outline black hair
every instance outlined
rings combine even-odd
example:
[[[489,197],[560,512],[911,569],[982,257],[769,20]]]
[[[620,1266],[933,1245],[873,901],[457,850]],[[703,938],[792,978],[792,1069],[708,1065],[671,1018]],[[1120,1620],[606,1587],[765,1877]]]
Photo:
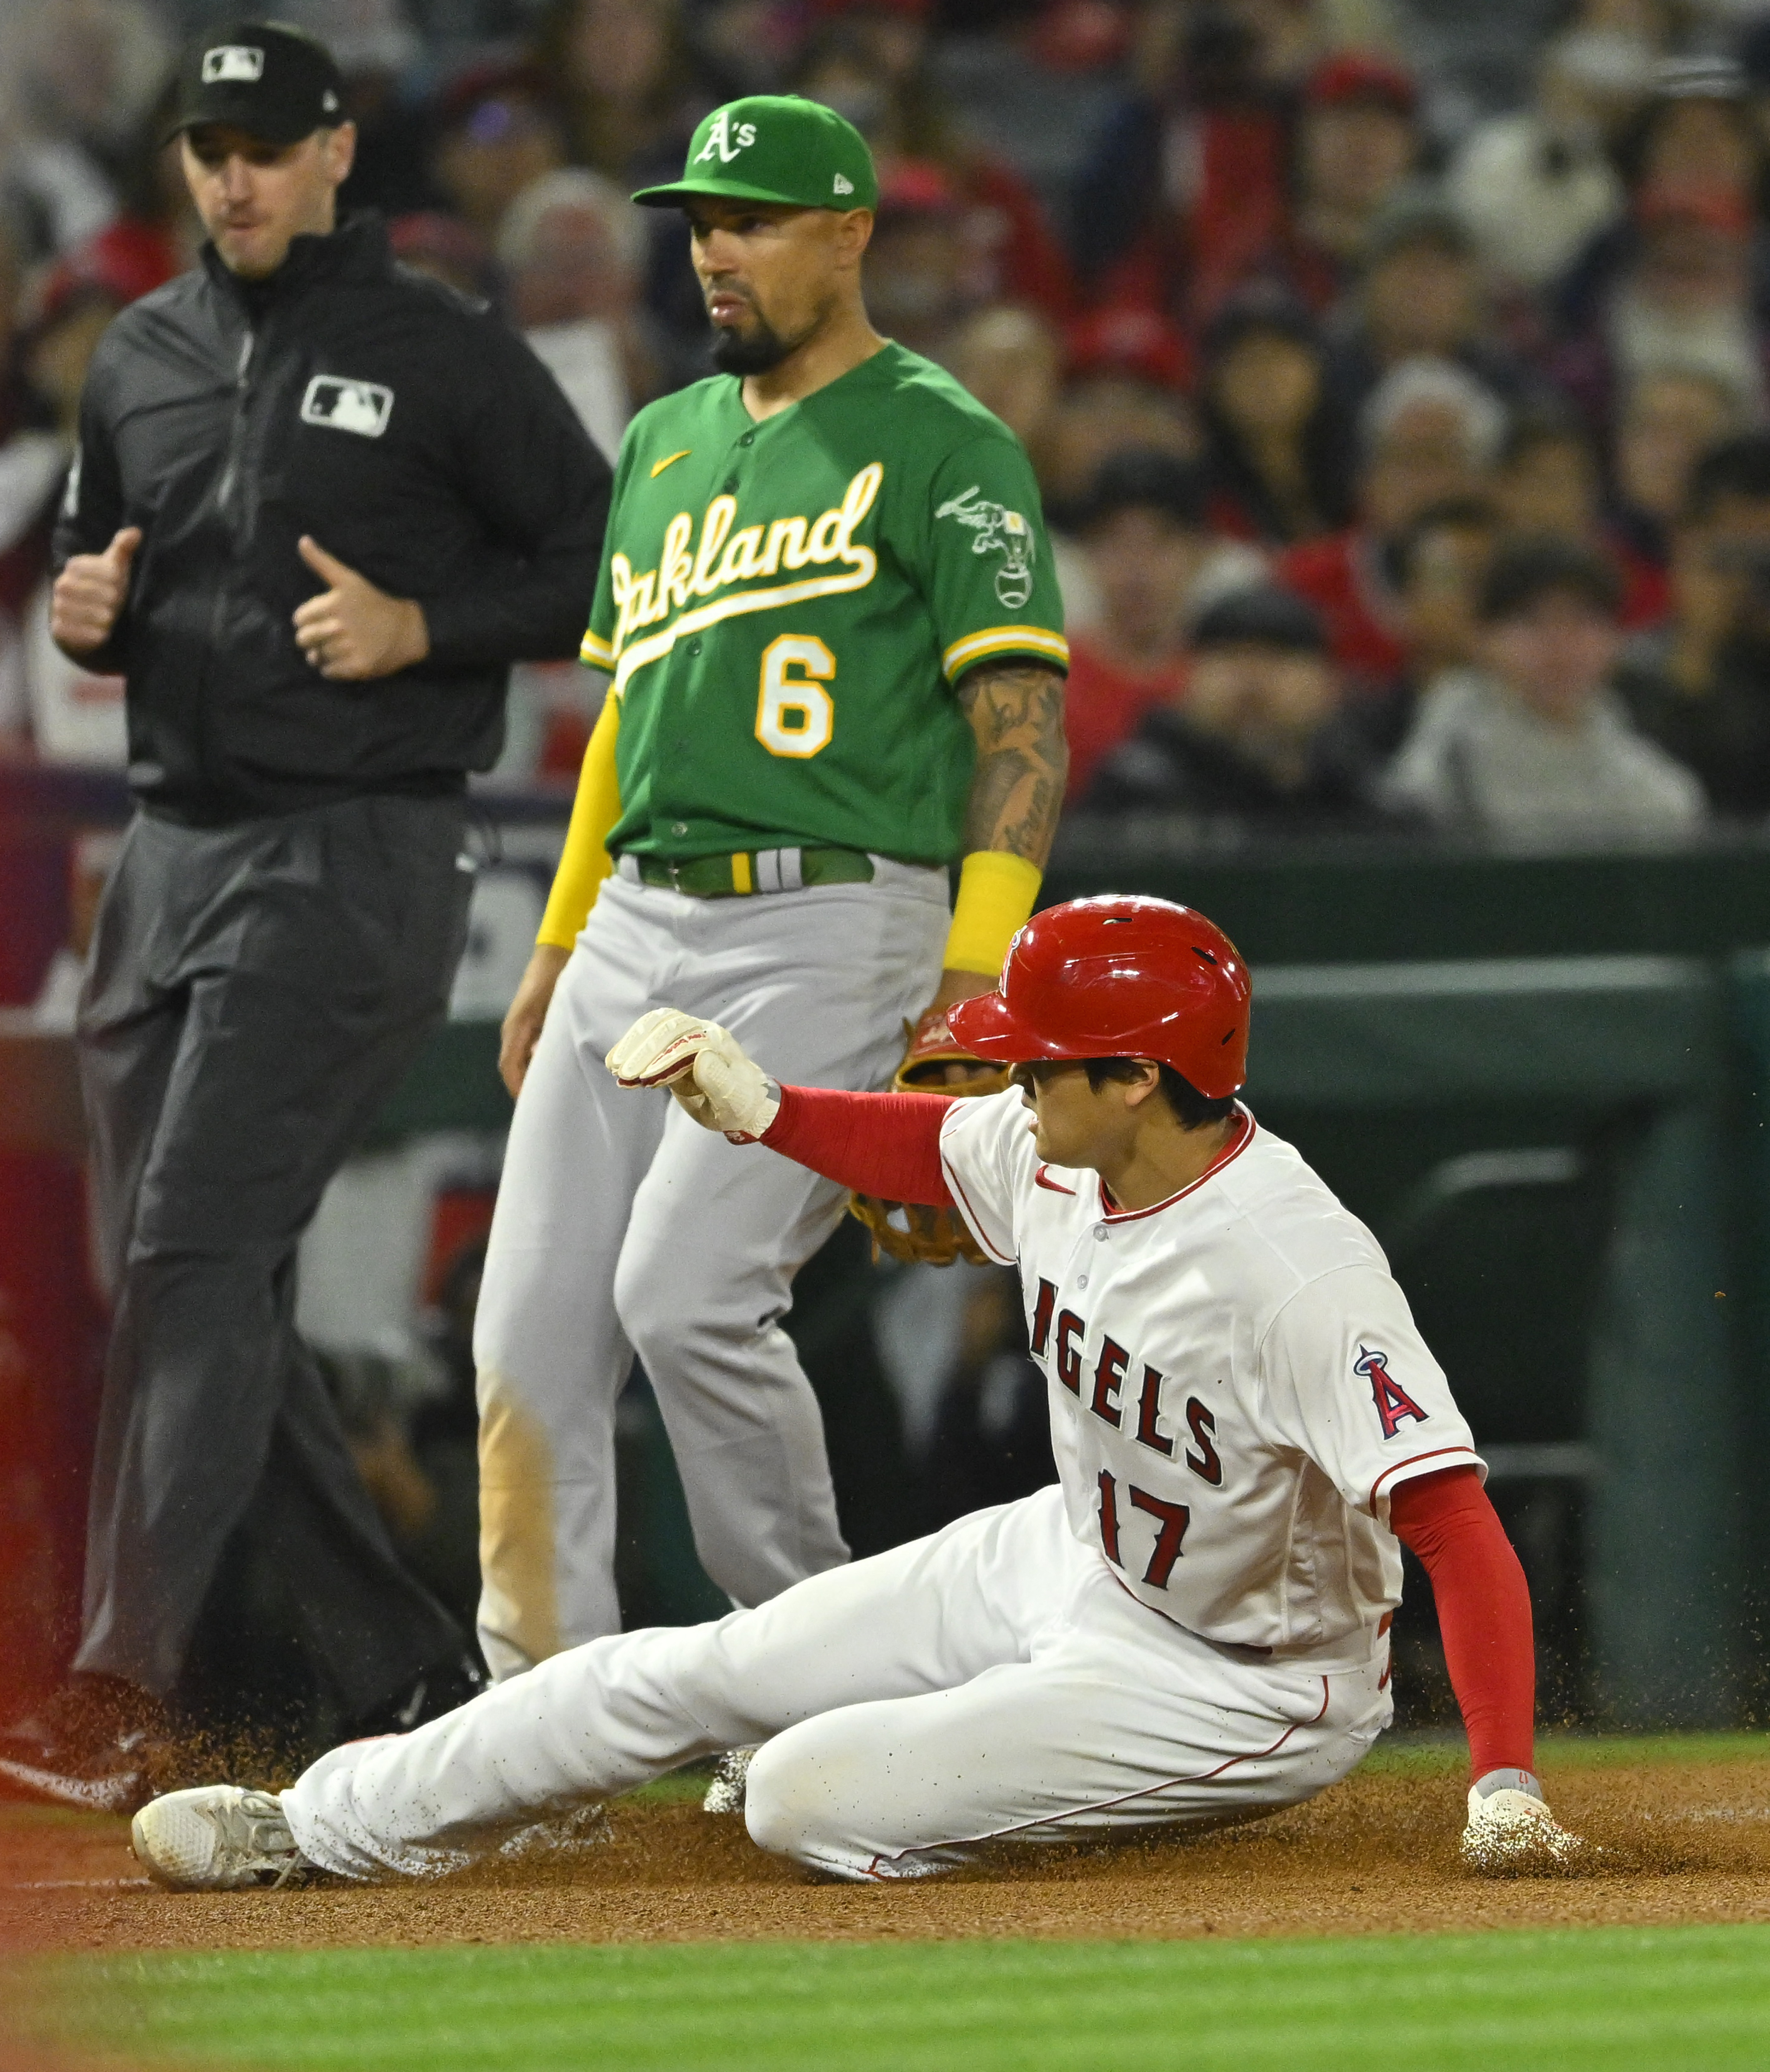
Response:
[[[1327,654],[1329,644],[1320,616],[1307,600],[1275,585],[1261,584],[1228,592],[1206,606],[1195,620],[1190,641],[1194,650],[1245,643],[1259,644],[1287,652]]]
[[[1160,1090],[1185,1129],[1192,1130],[1226,1120],[1235,1110],[1236,1098],[1234,1095],[1213,1099],[1202,1094],[1177,1070],[1165,1063],[1118,1057],[1082,1060],[1090,1087],[1096,1090],[1109,1081],[1126,1082],[1137,1079],[1145,1062],[1156,1062]]]
[[[1128,448],[1110,454],[1102,463],[1074,520],[1082,528],[1132,508],[1155,509],[1164,514],[1175,524],[1190,531],[1204,528],[1208,519],[1209,490],[1204,474],[1197,465],[1154,449]]]
[[[1337,414],[1322,377],[1326,347],[1320,327],[1303,304],[1271,282],[1255,282],[1224,302],[1203,335],[1204,372],[1198,399],[1210,450],[1209,464],[1213,489],[1238,505],[1267,545],[1288,544],[1324,526],[1331,530],[1348,522],[1344,462]],[[1301,508],[1290,491],[1275,491],[1238,425],[1222,406],[1218,376],[1230,356],[1245,340],[1262,336],[1285,338],[1312,358],[1318,372],[1315,402],[1298,430],[1297,446],[1303,473]]]
[[[1577,595],[1602,615],[1614,620],[1621,606],[1621,585],[1615,566],[1606,555],[1584,542],[1554,535],[1542,535],[1509,540],[1497,550],[1486,572],[1479,601],[1477,618],[1484,627],[1508,622],[1526,615],[1543,598],[1562,594]]]
[[[1423,541],[1442,530],[1499,531],[1501,521],[1497,508],[1487,499],[1476,495],[1464,494],[1438,500],[1426,507],[1408,522],[1386,552],[1386,571],[1397,587],[1405,587],[1412,579],[1418,555]]]
[[[1279,284],[1260,280],[1244,287],[1225,300],[1204,330],[1202,342],[1205,361],[1213,367],[1250,335],[1276,335],[1307,348],[1320,362],[1325,351],[1320,327],[1307,306]]]
[[[1715,504],[1724,496],[1731,495],[1756,500],[1770,500],[1770,433],[1752,432],[1731,436],[1710,446],[1699,456],[1691,471],[1686,490],[1684,520],[1699,523],[1712,516]]]

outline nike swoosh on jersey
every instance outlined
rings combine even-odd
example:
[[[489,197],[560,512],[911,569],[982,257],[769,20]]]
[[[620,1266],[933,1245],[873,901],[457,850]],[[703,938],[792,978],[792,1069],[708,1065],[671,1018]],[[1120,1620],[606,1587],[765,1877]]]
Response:
[[[688,457],[692,452],[692,449],[682,449],[656,462],[652,466],[650,471],[651,478],[655,479],[680,459]]]
[[[1076,1190],[1062,1186],[1046,1177],[1049,1169],[1041,1163],[1036,1170],[1034,1177],[1036,1186],[1074,1198]]]

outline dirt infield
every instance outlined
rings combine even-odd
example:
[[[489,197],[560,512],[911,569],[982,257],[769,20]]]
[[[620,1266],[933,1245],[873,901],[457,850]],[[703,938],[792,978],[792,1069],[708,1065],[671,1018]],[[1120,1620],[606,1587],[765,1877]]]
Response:
[[[164,1895],[143,1886],[120,1823],[0,1810],[0,1947],[19,1949],[179,1950],[476,1942],[1003,1937],[1188,1938],[1770,1920],[1770,1760],[1545,1771],[1558,1815],[1604,1848],[1592,1871],[1577,1877],[1491,1881],[1463,1873],[1455,1856],[1463,1793],[1452,1778],[1358,1775],[1307,1806],[1250,1826],[1190,1840],[1171,1836],[1106,1853],[1042,1850],[941,1881],[861,1888],[815,1883],[750,1844],[738,1820],[708,1819],[691,1803],[616,1803],[605,1840],[562,1860],[515,1864],[423,1886],[331,1888],[235,1895]]]

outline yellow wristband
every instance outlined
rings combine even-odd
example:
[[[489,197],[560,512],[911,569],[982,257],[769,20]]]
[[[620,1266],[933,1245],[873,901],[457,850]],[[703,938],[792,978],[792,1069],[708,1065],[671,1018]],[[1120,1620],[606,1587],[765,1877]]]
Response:
[[[606,699],[586,749],[564,849],[537,936],[537,942],[569,950],[584,925],[604,879],[614,869],[606,840],[620,817],[621,805],[615,758],[621,705],[611,692]]]
[[[964,857],[953,917],[944,955],[944,967],[996,976],[1000,971],[1012,937],[1029,918],[1042,881],[1042,872],[1026,859],[1004,852],[977,850]]]

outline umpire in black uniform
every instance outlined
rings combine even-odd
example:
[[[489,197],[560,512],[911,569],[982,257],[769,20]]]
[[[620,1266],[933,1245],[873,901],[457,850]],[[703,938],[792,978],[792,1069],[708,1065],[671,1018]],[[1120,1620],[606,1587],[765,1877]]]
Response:
[[[78,1034],[95,1161],[97,1223],[117,1288],[91,1505],[82,1637],[71,1683],[36,1725],[0,1751],[0,1786],[121,1810],[142,1797],[197,1622],[232,1535],[248,1519],[294,1585],[306,1643],[350,1733],[411,1725],[469,1695],[474,1677],[464,1634],[396,1559],[351,1462],[320,1373],[293,1328],[296,1246],[325,1186],[443,1013],[463,939],[471,869],[463,853],[465,773],[489,766],[500,746],[508,664],[575,655],[598,567],[610,476],[552,379],[515,333],[483,306],[395,265],[377,220],[335,216],[355,144],[336,66],[322,46],[294,31],[247,21],[209,32],[187,59],[179,121],[187,179],[211,237],[200,267],[129,307],[106,333],[92,363],[57,544],[52,631],[68,655],[126,676],[130,781],[139,804],[99,919]]]

